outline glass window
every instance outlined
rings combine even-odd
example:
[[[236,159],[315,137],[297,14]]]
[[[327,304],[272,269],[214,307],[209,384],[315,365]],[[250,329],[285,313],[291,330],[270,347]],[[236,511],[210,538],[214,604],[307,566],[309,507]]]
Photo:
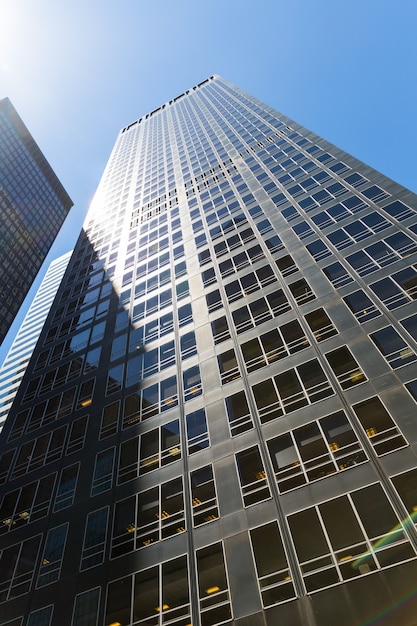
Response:
[[[304,278],[303,278],[289,285],[289,288],[292,294],[295,299],[298,306],[300,306],[316,298],[310,286]]]
[[[185,555],[139,572],[135,575],[134,588],[133,621],[153,625],[159,624],[161,616],[164,622],[175,622],[185,624],[190,622],[190,608],[189,599],[187,558]],[[106,623],[111,624],[113,620],[119,621],[118,614],[114,612]],[[132,621],[127,614],[123,624]]]
[[[332,253],[331,251],[322,240],[316,240],[306,245],[306,248],[314,259],[317,262],[324,258],[331,255]]]
[[[202,388],[200,372],[199,366],[197,364],[184,372],[183,371],[184,400],[186,401],[198,396],[202,394]]]
[[[53,605],[39,609],[30,613],[27,624],[27,626],[50,626],[51,621],[53,612]],[[9,625],[9,621],[6,625],[7,626]]]
[[[394,282],[390,277],[388,277],[370,285],[370,287],[382,303],[390,310],[391,310],[408,303],[410,300],[406,294]]]
[[[235,436],[253,428],[253,423],[250,412],[246,396],[244,391],[241,391],[233,395],[225,398],[226,406],[228,417],[230,431],[232,436]]]
[[[398,427],[379,398],[375,396],[353,406],[353,408],[358,417],[360,423],[365,432],[377,455],[382,455],[403,447],[407,445],[407,443]]]
[[[37,587],[42,587],[58,580],[59,579],[69,523],[67,523],[49,530],[47,536],[40,567],[38,572]]]
[[[100,432],[100,439],[103,439],[117,432],[118,426],[118,422],[120,407],[120,401],[118,401],[104,407]],[[136,398],[137,398],[137,394],[133,394]],[[128,400],[126,398],[126,403]]]
[[[412,300],[417,299],[417,273],[414,266],[404,269],[392,275],[392,279],[403,289]]]
[[[284,492],[307,483],[348,468],[367,460],[362,448],[343,411],[339,411],[322,419],[317,422],[313,422],[269,441],[268,447],[280,492]]]
[[[217,344],[230,338],[230,334],[226,318],[227,317],[223,316],[211,322],[212,333],[215,343]]]
[[[199,599],[201,620],[202,626],[214,626],[231,619],[231,611],[228,587],[222,544],[218,543],[196,551],[198,578]]]
[[[380,315],[381,313],[376,306],[362,290],[359,290],[344,297],[344,301],[360,323],[363,323]]]
[[[392,368],[397,368],[412,362],[417,359],[416,355],[412,349],[400,336],[394,328],[390,327],[385,328],[370,335],[370,336],[376,346],[388,362]]]
[[[263,605],[264,607],[273,606],[294,597],[295,593],[286,557],[283,546],[279,529],[275,521],[254,529],[250,531],[250,535],[254,556]]]
[[[80,570],[86,569],[102,563],[104,559],[105,544],[109,511],[108,507],[106,507],[88,514],[86,522],[83,549],[81,559]]]
[[[328,279],[333,285],[336,289],[348,284],[353,281],[353,277],[349,273],[341,264],[339,261],[338,261],[322,268],[322,271]]]
[[[209,441],[205,409],[202,408],[186,415],[187,438],[188,450],[188,454],[192,454],[201,450],[209,446]]]
[[[108,585],[105,619],[106,626],[112,624],[127,624],[131,622],[130,618],[131,614],[132,579],[131,577],[125,577],[113,582]],[[153,603],[154,596],[151,595],[151,591],[148,586],[149,599],[148,601]],[[152,610],[156,610],[154,606]]]
[[[325,355],[342,389],[348,389],[351,387],[366,381],[366,377],[359,365],[347,347],[343,346]]]
[[[237,361],[234,349],[231,349],[217,356],[221,380],[222,384],[226,384],[240,377],[240,372]]]
[[[209,465],[190,473],[191,489],[191,494],[193,517],[193,523],[195,527],[217,519],[219,516],[215,485],[212,466]]]
[[[391,479],[407,511],[414,523],[417,523],[417,468],[413,469],[393,477]]]
[[[113,471],[114,465],[115,451],[114,447],[109,449],[102,451],[97,454],[91,491],[91,495],[93,496],[103,492],[111,488],[113,479]]]
[[[95,588],[79,594],[75,597],[73,617],[72,622],[72,626],[97,626],[98,606],[100,595],[100,588]]]
[[[54,508],[54,512],[72,505],[73,503],[76,489],[79,467],[79,463],[74,464],[74,465],[67,467],[62,470],[55,499]]]
[[[255,447],[245,450],[236,454],[236,458],[244,505],[247,506],[258,503],[270,498],[271,495],[264,467],[258,447]]]
[[[305,318],[314,335],[315,339],[319,342],[324,340],[332,336],[337,334],[337,331],[324,309],[321,308],[306,314]]]

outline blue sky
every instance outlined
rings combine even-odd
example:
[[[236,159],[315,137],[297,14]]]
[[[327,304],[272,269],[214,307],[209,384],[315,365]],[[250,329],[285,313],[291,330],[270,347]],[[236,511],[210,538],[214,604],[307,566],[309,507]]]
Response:
[[[47,261],[67,251],[73,246],[119,129],[215,72],[409,188],[417,191],[416,166],[417,125],[416,119],[417,103],[417,2],[413,0],[219,0],[158,0],[0,0],[0,97],[9,96],[75,203]],[[0,362],[21,319],[22,313],[0,351]]]

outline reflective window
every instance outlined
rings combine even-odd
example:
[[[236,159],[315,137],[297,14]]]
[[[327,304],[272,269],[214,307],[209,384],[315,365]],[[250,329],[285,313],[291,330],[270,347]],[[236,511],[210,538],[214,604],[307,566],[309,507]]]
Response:
[[[227,621],[232,617],[231,613],[230,600],[222,544],[218,543],[196,551],[198,578],[199,606],[202,626],[213,626]]]
[[[392,368],[397,368],[407,364],[413,362],[417,359],[416,355],[409,345],[404,341],[393,327],[387,327],[370,335],[370,337],[376,346]]]
[[[102,563],[104,559],[105,544],[107,531],[109,509],[106,507],[88,514],[86,522],[83,549],[81,559],[80,570],[86,569]]]
[[[54,512],[72,505],[73,503],[76,489],[79,467],[79,462],[62,470],[55,498],[54,508]]]
[[[359,322],[363,323],[382,314],[377,307],[361,289],[344,297],[343,299],[351,311]]]
[[[400,448],[406,446],[407,443],[398,427],[379,398],[375,396],[353,406],[353,408],[358,417],[359,421],[365,432],[377,455],[382,455]]]
[[[113,475],[115,454],[115,448],[111,448],[100,452],[96,455],[96,461],[92,483],[91,494],[93,496],[103,492],[111,488],[113,479]]]
[[[276,522],[272,522],[263,526],[254,529],[250,531],[250,535],[255,561],[262,600],[263,607],[273,606],[279,603],[294,597],[295,593],[286,557],[283,546],[280,532]]]
[[[415,557],[414,553],[403,527],[393,510],[380,484],[375,484],[289,516],[288,520],[305,584],[308,592],[332,585]],[[309,528],[309,534],[305,533],[305,528]]]
[[[190,473],[192,510],[193,516],[193,525],[198,526],[217,519],[219,516],[215,485],[212,466],[209,465]]]
[[[331,352],[325,354],[326,357],[339,383],[344,390],[366,381],[367,379],[361,368],[347,347],[343,346]]]
[[[255,447],[245,450],[236,454],[236,458],[244,506],[249,506],[270,498],[271,495],[262,459],[258,447]]]
[[[348,284],[353,281],[353,277],[349,273],[342,265],[339,261],[332,264],[321,268],[323,272],[328,279],[333,285],[336,289]]]
[[[72,622],[72,626],[97,626],[98,605],[100,596],[100,588],[96,588],[79,594],[75,597],[73,617]]]
[[[201,450],[209,446],[209,438],[207,428],[206,413],[204,407],[186,415],[187,440],[188,450],[188,454],[192,454]]]
[[[225,398],[226,407],[231,435],[235,436],[253,428],[253,423],[248,404],[245,392],[241,391],[233,395]]]
[[[58,580],[60,576],[60,572],[61,568],[68,529],[69,524],[68,523],[49,530],[47,535],[40,567],[38,572],[37,587],[42,587]]]
[[[295,299],[298,306],[300,306],[312,300],[316,297],[312,290],[310,286],[304,278],[303,278],[289,285],[289,288],[292,294]]]
[[[51,621],[53,612],[53,605],[39,609],[30,613],[27,624],[27,626],[50,626]],[[7,626],[9,625],[9,621],[6,625]]]
[[[313,332],[315,339],[319,342],[324,340],[338,333],[332,322],[325,311],[321,308],[306,314],[305,318],[309,326]]]
[[[317,422],[313,422],[268,441],[268,447],[280,492],[284,492],[302,485],[356,465],[367,460],[360,444],[343,410],[321,419]]]

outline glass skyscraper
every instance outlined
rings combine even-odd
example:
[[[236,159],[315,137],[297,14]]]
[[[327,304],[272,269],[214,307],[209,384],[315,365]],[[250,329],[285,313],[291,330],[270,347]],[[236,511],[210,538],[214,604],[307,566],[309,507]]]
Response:
[[[36,344],[50,308],[62,279],[72,252],[69,252],[51,262],[27,312],[8,352],[0,368],[0,431],[5,421]]]
[[[416,625],[417,535],[417,404],[417,199],[414,194],[215,75],[121,130],[63,280],[0,438],[0,622],[1,626],[201,626],[232,624],[236,626],[362,626],[377,622],[384,626]]]
[[[1,243],[0,256],[0,345],[7,333],[43,262],[72,204],[71,200],[9,99],[5,98],[0,100],[0,239]]]

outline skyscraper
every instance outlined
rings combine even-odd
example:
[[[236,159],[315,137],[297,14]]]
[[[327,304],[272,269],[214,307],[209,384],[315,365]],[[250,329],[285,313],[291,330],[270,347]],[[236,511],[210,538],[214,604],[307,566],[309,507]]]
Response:
[[[0,626],[187,626],[365,625],[410,626],[416,623],[417,533],[416,397],[417,196],[215,75],[121,130],[64,278],[1,436],[0,565]]]
[[[38,339],[44,323],[63,276],[72,252],[69,252],[51,262],[29,308],[8,352],[0,368],[0,432],[5,421]]]
[[[49,250],[72,204],[71,200],[12,104],[8,98],[0,99],[0,238],[1,242],[0,261],[0,345],[7,333]]]

